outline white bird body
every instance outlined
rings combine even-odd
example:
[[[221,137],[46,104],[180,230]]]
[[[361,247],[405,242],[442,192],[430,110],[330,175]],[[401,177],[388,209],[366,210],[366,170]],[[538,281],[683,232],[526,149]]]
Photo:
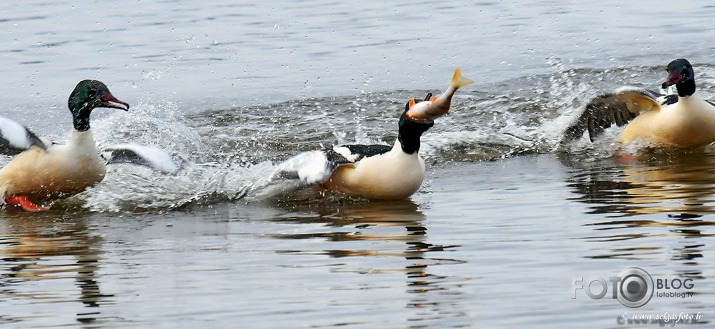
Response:
[[[684,97],[679,97],[676,103],[669,105],[663,105],[659,108],[644,112],[633,119],[616,140],[623,143],[628,143],[638,137],[642,137],[659,144],[679,148],[693,148],[706,145],[715,140],[715,106],[707,102],[696,92],[692,95]]]
[[[330,177],[324,184],[327,188],[372,199],[404,199],[416,192],[420,188],[425,176],[425,166],[424,161],[417,152],[410,154],[403,152],[400,142],[396,141],[392,149],[386,153],[365,158],[356,163],[344,164],[337,166]]]
[[[91,131],[87,130],[82,132],[73,130],[68,145],[50,145],[46,151],[37,146],[32,146],[28,150],[17,155],[0,171],[0,192],[2,196],[21,195],[37,200],[59,197],[78,193],[102,181],[106,172],[105,164],[97,152],[94,140]]]

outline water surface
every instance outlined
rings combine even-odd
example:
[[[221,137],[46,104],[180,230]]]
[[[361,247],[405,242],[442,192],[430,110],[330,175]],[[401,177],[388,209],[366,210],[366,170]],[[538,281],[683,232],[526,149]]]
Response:
[[[78,5],[47,1],[39,4],[7,3],[0,19],[0,64],[3,114],[24,124],[40,135],[62,142],[71,126],[65,105],[67,96],[78,80],[91,77],[104,81],[118,98],[133,104],[130,113],[101,109],[93,114],[92,127],[99,146],[131,142],[165,148],[181,166],[179,173],[166,175],[127,165],[111,166],[104,182],[81,194],[54,204],[48,213],[32,214],[5,207],[0,222],[0,325],[12,328],[217,327],[367,327],[374,328],[473,327],[542,328],[565,327],[621,328],[658,326],[618,322],[638,314],[703,313],[699,327],[712,326],[714,293],[712,252],[715,151],[645,153],[634,160],[621,158],[611,140],[617,129],[592,144],[585,139],[561,146],[561,133],[591,97],[624,85],[657,88],[665,77],[665,64],[681,56],[694,63],[699,89],[704,97],[715,100],[713,6],[695,3],[605,1],[597,3],[452,2],[346,3],[323,1],[249,3],[180,1]],[[451,111],[423,136],[421,153],[428,165],[428,179],[408,201],[384,202],[306,192],[262,200],[241,198],[245,189],[291,155],[336,143],[394,143],[398,116],[407,99],[443,91],[455,66],[477,82],[457,94]],[[633,265],[647,270],[654,278],[693,279],[695,295],[689,298],[655,297],[641,308],[631,309],[610,298],[591,300],[581,290],[571,299],[573,278],[610,277]]]

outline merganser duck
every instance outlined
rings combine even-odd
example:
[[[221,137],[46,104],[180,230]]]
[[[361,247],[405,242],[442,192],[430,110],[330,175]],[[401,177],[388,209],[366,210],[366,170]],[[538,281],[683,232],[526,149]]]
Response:
[[[441,96],[433,98],[430,93],[423,101],[408,100],[398,122],[398,136],[393,146],[383,145],[340,145],[318,151],[306,152],[289,159],[277,167],[271,176],[255,185],[254,190],[260,191],[254,196],[269,196],[296,190],[310,186],[318,185],[329,190],[334,190],[371,199],[393,200],[407,198],[418,190],[425,177],[425,161],[419,156],[420,138],[423,133],[433,126],[434,119],[445,114],[449,111],[454,93],[460,88],[470,85],[474,81],[461,76],[461,71],[457,67],[448,88]]]
[[[0,116],[0,152],[9,155],[16,155],[0,172],[0,195],[6,204],[20,205],[25,211],[42,211],[48,209],[37,205],[34,202],[64,197],[76,194],[102,181],[106,172],[105,163],[118,163],[131,162],[139,164],[152,165],[156,161],[142,153],[146,149],[127,147],[116,147],[105,150],[103,157],[98,153],[90,128],[90,113],[97,107],[113,108],[128,111],[130,105],[115,98],[104,83],[96,80],[84,80],[79,82],[69,97],[68,104],[73,117],[73,128],[68,144],[62,145],[49,142],[39,138],[27,128],[12,120]]]
[[[663,147],[682,149],[689,149],[701,147],[715,141],[715,104],[702,99],[696,91],[693,67],[686,59],[676,59],[667,65],[668,79],[660,86],[664,89],[676,85],[677,94],[665,95],[652,91],[628,87],[621,88],[612,93],[599,96],[590,101],[581,115],[566,131],[564,142],[580,138],[587,129],[592,142],[599,133],[614,124],[620,126],[628,124],[615,141],[626,144],[640,138]]]

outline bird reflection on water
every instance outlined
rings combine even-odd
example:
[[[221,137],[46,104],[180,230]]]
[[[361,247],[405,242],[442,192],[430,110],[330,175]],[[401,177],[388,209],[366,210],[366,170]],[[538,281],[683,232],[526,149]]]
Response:
[[[663,152],[643,154],[639,155],[633,160],[622,161],[611,158],[589,163],[585,166],[576,164],[575,161],[562,159],[563,163],[576,169],[567,182],[578,196],[574,200],[594,205],[590,208],[592,214],[609,214],[613,216],[626,216],[667,213],[675,217],[697,217],[702,215],[715,213],[715,170],[715,153],[697,151],[683,151],[681,152]]]
[[[1,299],[27,300],[28,303],[67,303],[80,302],[82,311],[76,313],[76,321],[83,323],[94,323],[100,313],[98,307],[108,302],[111,296],[102,293],[98,282],[97,273],[100,267],[101,249],[101,237],[90,233],[81,213],[66,217],[55,211],[39,214],[29,214],[21,211],[15,212],[6,211],[0,230],[2,234],[0,240],[0,284],[3,288],[0,292]],[[78,294],[51,294],[39,292],[26,292],[25,285],[37,285],[37,281],[52,281],[53,290],[75,290],[56,286],[65,284],[66,279],[74,279],[74,286],[79,289]],[[0,319],[4,318],[11,322],[20,320],[15,318],[18,314],[3,314],[0,310]]]
[[[606,243],[611,247],[587,258],[613,258],[637,260],[646,260],[661,256],[665,247],[662,243],[663,239],[677,237],[678,243],[667,252],[675,263],[691,267],[680,271],[682,276],[699,277],[701,272],[697,267],[697,259],[703,257],[702,253],[705,248],[705,238],[713,236],[702,229],[715,224],[707,215],[715,213],[715,154],[710,150],[692,151],[658,151],[640,154],[636,158],[626,161],[612,157],[583,167],[562,159],[562,162],[575,169],[566,181],[576,196],[573,200],[589,204],[593,215],[604,215],[585,225],[593,227],[597,235],[585,237],[586,241]]]
[[[283,233],[273,234],[270,238],[283,239],[321,239],[336,243],[335,246],[356,246],[364,249],[335,248],[320,250],[282,250],[277,253],[290,254],[326,255],[332,258],[354,257],[403,258],[407,262],[395,262],[390,264],[401,264],[405,267],[375,268],[336,268],[335,271],[345,271],[363,274],[404,273],[406,277],[406,292],[412,295],[405,307],[421,309],[411,321],[429,320],[432,316],[460,318],[467,313],[458,309],[461,292],[458,288],[467,278],[437,275],[439,265],[461,264],[465,261],[441,256],[436,254],[460,247],[456,245],[442,245],[428,242],[428,230],[425,224],[426,217],[411,200],[389,201],[362,201],[356,202],[349,201],[345,203],[325,202],[306,204],[283,204],[282,207],[290,209],[292,213],[307,213],[311,215],[286,217],[280,220],[309,224],[323,224],[319,230],[307,233]]]

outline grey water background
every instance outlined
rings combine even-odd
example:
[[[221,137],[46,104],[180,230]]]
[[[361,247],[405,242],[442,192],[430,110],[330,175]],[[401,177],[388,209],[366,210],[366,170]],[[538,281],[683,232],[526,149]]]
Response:
[[[674,58],[687,57],[695,66],[698,88],[706,98],[715,99],[715,4],[706,2],[608,1],[390,2],[273,1],[264,3],[184,1],[67,3],[69,2],[6,2],[0,10],[0,85],[3,114],[26,125],[39,134],[62,142],[71,126],[65,99],[79,79],[92,78],[105,82],[116,97],[133,105],[128,113],[100,108],[93,115],[92,127],[99,146],[130,142],[163,147],[183,166],[179,173],[167,176],[131,166],[111,167],[103,184],[54,205],[48,213],[30,214],[5,207],[0,222],[0,326],[11,328],[213,327],[218,328],[334,327],[407,328],[477,327],[498,328],[625,328],[658,326],[628,322],[635,315],[703,313],[699,327],[712,326],[715,307],[712,250],[715,177],[713,150],[649,155],[645,161],[620,161],[610,140],[617,128],[592,145],[584,140],[560,147],[560,133],[592,96],[624,85],[657,88],[665,77],[665,65]],[[290,155],[335,143],[393,143],[400,111],[407,99],[444,90],[456,65],[476,84],[458,92],[452,111],[423,136],[422,154],[428,165],[428,177],[420,191],[406,201],[390,202],[296,194],[258,202],[239,198],[243,189]],[[572,300],[572,279],[613,276],[629,266],[643,267],[655,278],[694,279],[693,298],[655,297],[642,308],[628,309],[612,298],[592,300],[580,289]]]

